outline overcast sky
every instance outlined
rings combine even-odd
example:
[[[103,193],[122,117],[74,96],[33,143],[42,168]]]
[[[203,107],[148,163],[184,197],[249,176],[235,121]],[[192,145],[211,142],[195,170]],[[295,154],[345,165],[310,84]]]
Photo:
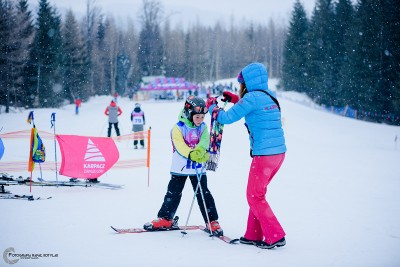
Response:
[[[292,11],[295,0],[193,0],[159,0],[162,4],[165,11],[165,15],[169,15],[172,24],[183,23],[184,25],[193,24],[198,21],[203,25],[212,25],[218,20],[228,24],[233,16],[235,23],[239,23],[242,19],[267,24],[270,18],[280,23],[287,23]],[[113,14],[116,19],[125,19],[129,16],[135,19],[140,11],[142,6],[142,0],[96,0],[96,4],[100,7],[105,14]],[[71,8],[78,17],[82,16],[85,12],[86,0],[48,0],[54,6],[63,14],[67,9]],[[315,0],[301,0],[309,17],[315,5]],[[38,1],[31,0],[30,4],[37,10],[36,6]]]

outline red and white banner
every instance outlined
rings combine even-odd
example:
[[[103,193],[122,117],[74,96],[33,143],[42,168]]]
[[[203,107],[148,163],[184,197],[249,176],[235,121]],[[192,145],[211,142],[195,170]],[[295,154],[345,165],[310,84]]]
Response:
[[[119,159],[119,152],[112,138],[100,137],[93,137],[70,135],[57,135],[57,140],[60,146],[62,158],[60,173],[62,175],[75,178],[86,178],[90,179],[97,178],[107,172]]]

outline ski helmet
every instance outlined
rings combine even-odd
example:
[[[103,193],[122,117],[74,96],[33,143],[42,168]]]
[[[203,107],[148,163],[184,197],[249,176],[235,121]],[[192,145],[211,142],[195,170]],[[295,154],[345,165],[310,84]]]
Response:
[[[206,114],[208,111],[208,109],[204,100],[199,97],[194,96],[190,96],[186,99],[184,109],[184,115],[189,121],[193,122],[193,116],[197,114]]]

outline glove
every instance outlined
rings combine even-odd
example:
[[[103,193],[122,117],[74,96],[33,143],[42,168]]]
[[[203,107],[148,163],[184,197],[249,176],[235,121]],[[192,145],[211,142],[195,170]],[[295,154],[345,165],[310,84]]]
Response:
[[[205,161],[206,163],[209,158],[209,154],[204,148],[200,147],[195,147],[189,154],[189,159],[195,162],[204,163]]]
[[[218,103],[215,97],[209,97],[207,100],[206,105],[207,109],[211,108],[209,107],[213,105],[217,105]]]
[[[235,94],[232,93],[228,91],[224,91],[223,94],[223,99],[222,97],[221,101],[226,102],[230,102],[234,104],[235,104],[239,101],[239,97]]]

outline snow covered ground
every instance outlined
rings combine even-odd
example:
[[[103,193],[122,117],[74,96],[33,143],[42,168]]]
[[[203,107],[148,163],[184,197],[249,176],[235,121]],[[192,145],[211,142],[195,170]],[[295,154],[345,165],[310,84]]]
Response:
[[[269,187],[267,198],[286,232],[287,246],[278,249],[262,250],[252,246],[226,244],[199,231],[190,231],[184,238],[179,231],[135,234],[115,234],[109,227],[138,227],[155,218],[162,202],[170,176],[169,171],[171,156],[170,131],[184,102],[141,102],[146,115],[147,127],[152,126],[152,150],[150,187],[147,186],[147,168],[110,170],[100,181],[124,185],[122,190],[75,187],[33,187],[33,197],[52,197],[52,199],[40,201],[0,200],[1,215],[0,224],[0,253],[11,247],[19,254],[43,254],[37,259],[20,259],[14,266],[235,266],[352,266],[400,266],[400,143],[397,148],[394,140],[396,135],[400,137],[400,128],[396,127],[353,120],[311,108],[300,99],[295,100],[292,92],[288,98],[282,92],[281,103],[288,150],[284,164]],[[247,133],[242,121],[225,127],[220,164],[217,172],[208,172],[209,186],[215,198],[222,226],[226,235],[235,238],[242,236],[245,230],[248,210],[245,194],[247,175],[250,163]],[[35,122],[39,130],[50,132],[50,114],[56,112],[57,133],[98,136],[106,136],[106,117],[103,113],[112,97],[94,97],[82,105],[79,117],[74,114],[74,105],[69,105],[59,109],[35,109]],[[1,133],[30,129],[26,121],[28,111],[0,115]],[[7,150],[2,160],[26,161],[29,147],[26,140],[8,140],[3,140]],[[124,113],[120,117],[122,134],[129,134],[131,128],[129,115],[135,103],[123,97],[118,101]],[[185,223],[193,195],[192,187],[187,183],[178,212],[181,225]],[[122,158],[144,158],[145,151],[133,150],[131,142],[117,143]],[[202,224],[200,212],[195,203],[189,225]],[[29,187],[19,185],[6,188],[15,194],[30,194]],[[45,140],[48,161],[54,161],[54,147],[51,141]],[[55,172],[43,172],[44,179],[55,180]],[[0,267],[9,265],[0,258]],[[45,254],[57,254],[57,257],[45,257]],[[11,174],[27,176],[28,172]],[[35,170],[34,178],[40,174]],[[207,114],[206,123],[211,120]]]

